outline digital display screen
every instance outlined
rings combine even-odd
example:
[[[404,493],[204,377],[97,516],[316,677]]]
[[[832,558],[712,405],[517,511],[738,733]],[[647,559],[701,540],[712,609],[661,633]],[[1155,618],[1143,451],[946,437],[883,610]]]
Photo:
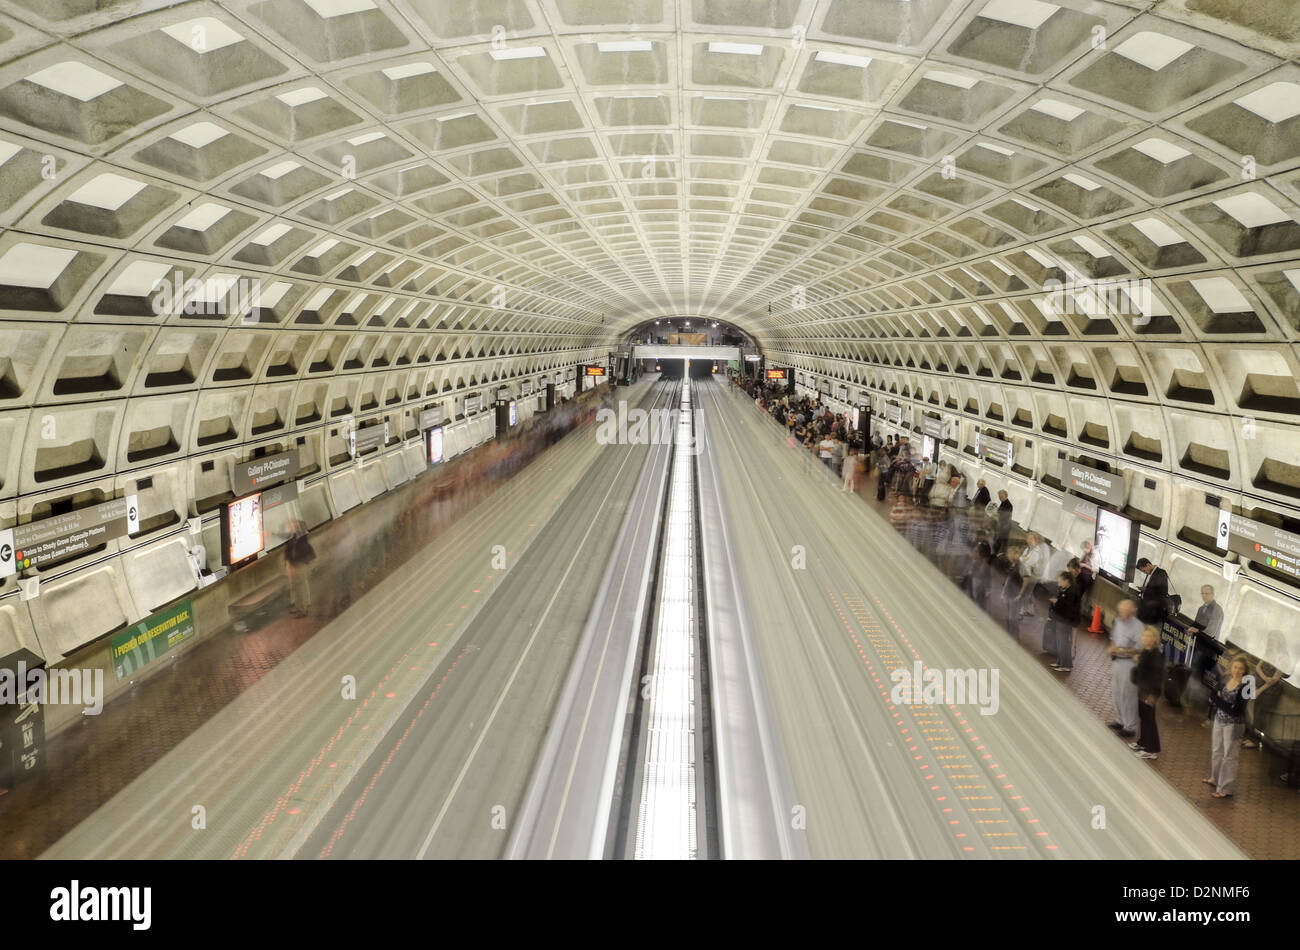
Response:
[[[1133,579],[1139,532],[1137,525],[1131,519],[1106,509],[1097,509],[1095,537],[1098,571],[1102,576],[1116,583],[1126,583]]]
[[[766,372],[766,378],[770,380],[786,380],[786,371],[783,369],[768,369]]]
[[[515,427],[517,420],[517,409],[515,400],[511,400],[509,403],[509,427]]]
[[[441,427],[431,428],[427,433],[428,447],[428,460],[431,465],[435,465],[444,461],[444,429]]]
[[[225,507],[225,518],[223,522],[224,547],[227,564],[236,564],[253,557],[263,550],[265,542],[261,493],[256,493],[228,503]]]
[[[606,369],[602,366],[587,366],[585,369],[585,375],[589,377],[604,377],[606,374]]]

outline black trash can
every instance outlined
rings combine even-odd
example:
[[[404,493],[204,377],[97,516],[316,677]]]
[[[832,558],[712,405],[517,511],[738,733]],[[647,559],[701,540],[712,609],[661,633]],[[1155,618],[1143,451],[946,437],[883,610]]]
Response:
[[[39,702],[28,702],[28,688],[32,671],[41,670],[40,677],[44,676],[45,662],[41,657],[23,648],[0,660],[0,675],[3,679],[0,689],[0,775],[0,791],[10,791],[20,782],[37,772],[43,762],[44,730],[44,708]]]

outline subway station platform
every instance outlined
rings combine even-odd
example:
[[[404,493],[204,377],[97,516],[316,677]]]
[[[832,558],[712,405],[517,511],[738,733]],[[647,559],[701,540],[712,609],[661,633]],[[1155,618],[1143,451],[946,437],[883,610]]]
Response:
[[[1175,707],[1162,699],[1156,710],[1162,748],[1158,761],[1145,764],[1168,781],[1171,790],[1192,803],[1246,853],[1257,859],[1292,860],[1300,853],[1300,794],[1278,779],[1285,766],[1279,756],[1258,746],[1241,750],[1239,787],[1231,800],[1213,800],[1211,788],[1202,783],[1209,771],[1210,731],[1201,724],[1206,720],[1202,711]],[[1086,622],[1075,630],[1074,664],[1070,674],[1051,673],[1065,683],[1083,710],[1103,722],[1113,721],[1110,660],[1105,651],[1110,642],[1106,635],[1089,635]],[[1019,642],[1049,671],[1052,659],[1041,651],[1042,620],[1022,623]],[[887,518],[892,501],[875,500],[875,469],[858,483],[857,496],[882,518]],[[1045,616],[1044,604],[1039,605],[1039,616]],[[1115,737],[1117,745],[1129,742]]]
[[[553,728],[539,711],[562,709],[568,666],[582,658],[592,604],[608,600],[608,575],[587,568],[628,537],[624,518],[603,519],[593,490],[600,485],[613,512],[643,511],[643,524],[654,524],[657,492],[644,492],[653,446],[599,446],[592,421],[446,519],[430,544],[332,618],[301,619],[270,612],[198,645],[87,722],[53,738],[41,778],[0,799],[6,857],[502,856],[509,838],[492,826],[493,806],[525,811],[533,774]],[[722,381],[706,379],[692,385],[698,448],[692,460],[712,483],[700,504],[716,504],[730,550],[726,572],[737,572],[754,678],[770,719],[764,782],[812,815],[834,812],[840,819],[772,847],[793,849],[791,856],[1095,855],[1099,846],[1063,799],[1139,795],[1118,808],[1151,802],[1151,824],[1100,847],[1134,857],[1175,852],[1287,857],[1293,849],[1299,796],[1266,780],[1262,752],[1244,752],[1240,793],[1230,802],[1211,801],[1201,779],[1209,736],[1192,718],[1161,709],[1163,753],[1158,763],[1140,762],[1099,723],[1108,718],[1109,676],[1101,641],[1080,633],[1075,671],[1062,681],[990,620],[962,611],[964,597],[894,533],[874,498],[845,496],[814,458],[788,446],[775,425]],[[938,648],[1002,667],[1002,702],[1013,707],[1033,696],[1035,726],[1016,726],[1019,710],[982,718],[976,710],[893,707],[881,674]],[[888,771],[919,755],[885,740],[890,729],[921,731],[965,805],[955,811],[974,822],[952,835],[923,832],[952,807],[920,816],[906,799],[913,775]],[[445,575],[465,521],[528,525],[506,548],[521,561],[496,587],[489,572]],[[304,683],[313,669],[359,670],[359,701],[321,705],[327,685]],[[621,392],[647,407],[671,401],[680,384],[652,378]],[[997,777],[1017,771],[1016,793],[977,793],[988,781],[985,749],[998,749]],[[197,803],[210,815],[206,832],[190,831],[186,815]],[[983,724],[966,762],[959,735]],[[1023,800],[1036,804],[1031,819],[998,804]],[[758,842],[764,837],[752,828],[733,830],[734,841]],[[808,561],[792,572],[788,550],[796,543]],[[886,832],[879,817],[886,804],[898,813]],[[1036,842],[1040,829],[1054,826],[1060,838]],[[713,661],[725,663],[727,644],[720,638]],[[621,726],[607,736],[616,747],[625,740]],[[1012,744],[1005,730],[1032,730]],[[883,712],[882,732],[866,725]],[[742,745],[740,734],[716,741]]]
[[[1223,859],[1300,857],[1300,30],[1291,0],[0,0],[0,857],[119,859]],[[1160,705],[1163,754],[1141,762],[1111,734],[1105,640],[1081,630],[1069,675],[1046,668],[1029,622],[1019,645],[890,524],[866,477],[853,498],[767,420],[753,398],[765,387],[823,412],[812,438],[862,445],[864,430],[910,438],[915,454],[1005,494],[1018,526],[1068,551],[1094,541],[1109,596],[1138,581],[1171,659],[1222,651],[1271,688],[1263,701],[1217,692],[1227,714],[1266,730],[1267,749],[1243,749],[1235,798],[1210,799],[1201,712]],[[1187,626],[1207,586],[1218,597],[1212,648]],[[944,679],[937,695],[890,688],[929,675]]]

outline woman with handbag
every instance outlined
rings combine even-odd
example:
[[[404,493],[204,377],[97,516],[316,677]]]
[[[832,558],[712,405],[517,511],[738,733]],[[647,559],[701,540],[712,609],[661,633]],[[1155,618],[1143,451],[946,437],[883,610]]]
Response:
[[[1249,671],[1246,661],[1240,655],[1230,661],[1227,682],[1212,691],[1210,699],[1213,710],[1211,773],[1203,782],[1214,787],[1213,798],[1220,799],[1231,797],[1235,791],[1240,751],[1240,741],[1245,729],[1245,708],[1248,697],[1244,694],[1245,678]]]

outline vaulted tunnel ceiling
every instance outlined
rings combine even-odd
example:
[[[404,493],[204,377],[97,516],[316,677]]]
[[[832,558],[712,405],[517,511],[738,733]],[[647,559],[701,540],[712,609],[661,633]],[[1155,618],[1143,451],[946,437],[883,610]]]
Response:
[[[28,517],[44,498],[160,465],[319,427],[340,411],[374,412],[590,359],[628,328],[661,315],[725,319],[757,337],[773,359],[870,387],[1292,505],[1300,498],[1296,337],[1300,330],[1300,29],[1293,0],[468,0],[266,0],[223,3],[3,0],[0,16],[0,517]],[[199,313],[153,306],[189,278],[201,282]],[[38,431],[51,412],[68,428],[46,445]],[[194,512],[200,486],[175,503]]]

